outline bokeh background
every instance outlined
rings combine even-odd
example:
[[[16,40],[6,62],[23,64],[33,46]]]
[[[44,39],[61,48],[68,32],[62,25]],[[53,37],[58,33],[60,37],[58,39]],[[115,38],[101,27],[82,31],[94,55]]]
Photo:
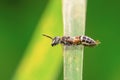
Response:
[[[0,80],[63,80],[62,55],[62,48],[60,45],[55,47],[51,47],[50,44],[51,44],[51,40],[42,36],[41,34],[47,34],[54,37],[58,35],[62,36],[63,34],[63,30],[62,9],[62,1],[60,0],[0,0]],[[83,80],[120,80],[120,1],[118,0],[89,0],[87,4],[86,25],[86,35],[90,36],[101,41],[100,45],[94,48],[85,48],[84,55],[84,63]]]

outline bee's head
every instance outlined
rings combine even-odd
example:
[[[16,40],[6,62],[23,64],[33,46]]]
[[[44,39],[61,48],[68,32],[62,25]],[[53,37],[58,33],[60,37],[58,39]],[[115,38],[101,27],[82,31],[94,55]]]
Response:
[[[52,38],[52,37],[45,34],[42,34],[42,35],[51,39],[52,41],[51,45],[54,46],[60,43],[60,37],[58,36],[54,38]]]
[[[53,38],[52,40],[52,44],[50,45],[54,46],[60,43],[60,37],[56,36],[58,37]]]

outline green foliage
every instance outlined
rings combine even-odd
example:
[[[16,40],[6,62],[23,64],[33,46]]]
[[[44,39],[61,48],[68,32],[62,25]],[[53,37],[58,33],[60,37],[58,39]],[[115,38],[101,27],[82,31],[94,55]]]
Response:
[[[42,33],[47,34],[52,36],[57,35],[61,35],[62,33],[62,26],[61,9],[61,2],[59,1],[51,1],[47,6],[47,7],[41,19],[38,24],[30,42],[30,43],[27,48],[25,52],[25,55],[15,75],[14,80],[54,80],[54,79],[56,80],[57,77],[60,73],[58,71],[60,67],[62,59],[62,51],[60,47],[61,46],[58,46],[54,48],[52,48],[50,44],[51,44],[51,40],[41,35],[44,34]],[[59,49],[59,53],[58,51]],[[54,7],[55,6],[57,7]]]
[[[75,36],[84,35],[85,33],[85,26],[86,10],[86,0],[73,0],[75,1],[69,0],[71,1],[67,0],[63,0],[63,11],[64,27],[64,35],[67,35],[73,37],[71,36]],[[64,80],[83,80],[82,75],[83,77],[83,55],[84,47],[82,46],[65,46],[64,49]]]

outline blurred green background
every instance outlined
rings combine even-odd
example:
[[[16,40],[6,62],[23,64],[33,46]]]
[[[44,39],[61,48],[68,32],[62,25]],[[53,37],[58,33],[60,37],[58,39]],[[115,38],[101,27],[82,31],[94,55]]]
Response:
[[[62,48],[60,45],[55,47],[50,47],[51,40],[42,36],[41,33],[47,34],[51,36],[58,36],[56,35],[62,36],[63,34],[62,8],[62,1],[60,0],[0,0],[0,80],[63,80],[62,63]],[[120,5],[120,1],[118,0],[113,0],[115,1],[109,0],[89,0],[87,4],[86,25],[86,35],[90,36],[101,41],[101,43],[98,47],[94,48],[85,48],[84,55],[84,63],[83,80],[120,80],[120,50],[119,52],[120,46],[119,45],[120,38],[119,33],[120,35],[120,9],[119,11]]]

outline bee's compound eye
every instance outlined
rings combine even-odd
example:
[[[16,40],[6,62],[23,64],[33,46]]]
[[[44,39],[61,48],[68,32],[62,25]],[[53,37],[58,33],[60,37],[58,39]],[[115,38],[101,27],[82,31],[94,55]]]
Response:
[[[55,37],[53,40],[51,45],[54,46],[58,44],[59,44],[60,40],[60,37]]]
[[[53,40],[52,43],[53,45],[55,42],[55,40]]]

